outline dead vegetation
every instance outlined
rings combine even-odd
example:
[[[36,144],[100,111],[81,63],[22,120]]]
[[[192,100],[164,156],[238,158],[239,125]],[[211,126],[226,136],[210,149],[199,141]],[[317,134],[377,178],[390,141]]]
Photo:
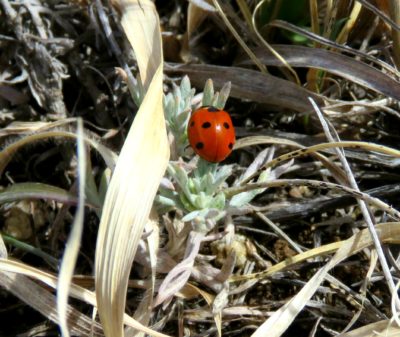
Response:
[[[396,336],[400,334],[398,286],[399,279],[398,246],[400,239],[399,111],[400,7],[397,0],[322,1],[155,1],[84,1],[0,0],[0,273],[1,319],[0,336],[138,336],[141,332],[153,336],[377,336]],[[216,165],[199,160],[188,147],[186,127],[191,111],[201,105],[213,105],[231,112],[238,140],[229,159]]]

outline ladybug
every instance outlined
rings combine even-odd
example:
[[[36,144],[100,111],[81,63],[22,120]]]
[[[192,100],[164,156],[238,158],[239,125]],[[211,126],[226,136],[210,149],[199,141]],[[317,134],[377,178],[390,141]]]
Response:
[[[199,156],[207,161],[215,163],[223,161],[232,151],[235,140],[235,131],[230,116],[226,111],[210,106],[206,106],[200,108],[193,113],[188,124],[188,137],[190,144],[194,150]]]

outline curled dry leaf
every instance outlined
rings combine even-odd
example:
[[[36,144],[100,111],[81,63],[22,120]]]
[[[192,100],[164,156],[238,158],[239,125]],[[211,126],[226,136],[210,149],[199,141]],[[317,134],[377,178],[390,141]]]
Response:
[[[123,325],[128,279],[139,241],[142,235],[144,226],[148,219],[154,198],[167,165],[169,157],[169,148],[166,131],[162,101],[163,95],[162,79],[163,71],[160,27],[157,13],[152,2],[148,1],[121,0],[113,2],[119,7],[121,14],[121,23],[134,50],[140,71],[143,86],[147,92],[131,127],[121,152],[105,198],[97,242],[95,263],[96,294],[100,319],[106,335],[110,337],[120,337],[124,335]],[[129,86],[132,96],[134,96],[133,87]]]
[[[201,242],[204,237],[204,233],[192,231],[189,235],[187,244],[184,259],[173,268],[168,274],[160,286],[158,292],[154,305],[156,306],[160,304],[169,299],[185,286],[191,274],[195,259],[199,251]]]

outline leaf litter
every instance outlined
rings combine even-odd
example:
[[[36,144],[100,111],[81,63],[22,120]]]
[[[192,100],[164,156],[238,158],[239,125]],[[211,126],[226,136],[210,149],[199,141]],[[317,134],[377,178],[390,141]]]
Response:
[[[0,49],[0,213],[1,247],[0,272],[4,316],[14,324],[1,328],[4,336],[58,333],[57,324],[61,323],[63,335],[128,336],[150,335],[283,336],[369,336],[398,334],[399,301],[397,296],[399,227],[399,115],[398,48],[390,49],[398,34],[397,10],[390,0],[377,2],[375,6],[364,0],[350,4],[311,1],[310,13],[306,7],[297,11],[315,23],[304,29],[304,23],[289,14],[294,1],[261,3],[184,1],[165,3],[145,1],[0,1]],[[213,165],[196,158],[187,146],[186,125],[192,110],[201,105],[215,105],[231,112],[239,139],[230,158],[224,163]],[[78,139],[87,156],[85,174],[76,146]],[[79,220],[82,225],[82,239],[75,230],[75,241],[67,241]],[[58,261],[68,256],[74,257],[63,264],[65,278],[60,278]],[[54,292],[58,283],[63,295],[58,298]],[[78,137],[77,119],[84,121]]]

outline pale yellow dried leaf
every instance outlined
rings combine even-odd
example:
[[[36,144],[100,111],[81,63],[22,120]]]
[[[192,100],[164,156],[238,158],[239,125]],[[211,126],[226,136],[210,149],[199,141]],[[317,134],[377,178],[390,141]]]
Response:
[[[202,22],[206,19],[210,12],[216,12],[215,8],[211,4],[213,0],[205,0],[207,1],[196,2],[190,1],[188,5],[187,14],[187,34],[189,42],[193,33],[198,29]]]
[[[153,2],[146,0],[120,0],[118,3],[122,13],[121,18],[121,23],[126,35],[134,50],[138,65],[142,82],[145,90],[148,89],[151,81],[158,68],[163,63],[162,45],[162,41],[161,37],[159,19]]]
[[[207,0],[203,1],[200,1],[200,3],[191,1],[189,2],[187,10],[187,29],[185,33],[182,38],[182,47],[180,53],[181,58],[186,62],[188,62],[191,60],[190,45],[190,41],[193,34],[199,27],[202,23],[208,16],[210,12],[215,12],[215,8],[211,4],[212,0]],[[203,6],[200,5],[203,4]]]
[[[99,314],[106,337],[122,337],[124,333],[123,324],[129,275],[138,244],[148,217],[161,179],[165,171],[169,156],[169,148],[166,132],[162,100],[163,95],[162,80],[163,70],[161,36],[158,16],[153,3],[149,1],[120,0],[115,2],[121,11],[121,23],[136,55],[143,86],[147,92],[131,127],[119,157],[114,173],[107,191],[97,240],[95,266],[96,294]]]
[[[48,122],[13,122],[8,125],[0,130],[0,137],[8,136],[10,135],[24,133],[28,132],[32,132],[43,127],[47,126]]]
[[[8,256],[8,252],[5,244],[3,239],[1,235],[0,236],[0,258],[7,258]]]
[[[8,272],[23,275],[43,283],[52,288],[52,289],[56,289],[57,283],[57,278],[56,276],[17,261],[0,258],[0,272]],[[95,307],[97,306],[95,293],[72,283],[70,290],[70,296],[74,298],[82,301]],[[169,336],[155,331],[144,326],[130,317],[129,315],[125,314],[124,317],[124,323],[133,328],[143,331],[149,335],[155,337],[169,337]],[[35,302],[33,299],[31,306],[41,312],[41,306],[40,301]],[[17,289],[15,293],[16,296],[21,296],[22,298],[26,288],[22,287],[23,292],[19,293]],[[54,317],[56,324],[58,322],[54,307]],[[70,321],[70,328],[74,330],[74,325],[73,327]],[[31,302],[24,301],[29,304]],[[72,324],[77,324],[77,322]]]
[[[78,177],[78,201],[77,208],[69,237],[66,243],[60,269],[57,287],[57,307],[60,330],[64,337],[69,337],[70,335],[67,322],[67,314],[69,290],[81,243],[84,221],[85,197],[86,169],[86,151],[84,147],[84,142],[83,123],[81,119],[78,119],[77,136]]]
[[[99,314],[107,337],[118,337],[123,336],[123,316],[125,309],[126,296],[129,274],[139,241],[161,179],[165,171],[169,156],[169,152],[162,103],[162,70],[161,65],[152,82],[130,130],[120,155],[106,195],[99,231],[96,252],[96,267],[95,271],[96,283],[96,291]]]
[[[395,322],[387,320],[381,320],[383,321],[376,322],[356,329],[346,333],[340,335],[340,337],[395,337],[400,336],[400,327],[397,326]]]
[[[63,127],[67,126],[69,124],[76,124],[78,118],[67,118],[56,121],[52,122],[35,121],[33,122],[15,121],[9,124],[4,128],[0,129],[0,137],[11,135],[25,134],[31,132],[43,131],[46,130]]]

